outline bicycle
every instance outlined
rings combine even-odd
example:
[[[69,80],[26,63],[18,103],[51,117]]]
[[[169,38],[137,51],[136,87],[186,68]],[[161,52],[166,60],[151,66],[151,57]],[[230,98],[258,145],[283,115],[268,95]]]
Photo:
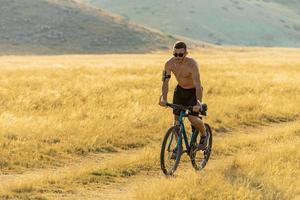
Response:
[[[186,118],[192,110],[193,106],[185,106],[174,104],[167,103],[166,105],[171,108],[180,110],[179,120],[179,124],[170,127],[167,131],[163,140],[161,150],[160,160],[161,168],[164,174],[170,176],[168,175],[173,175],[179,164],[181,157],[183,153],[187,153],[189,156],[193,167],[197,170],[203,169],[206,165],[209,159],[211,153],[212,147],[212,132],[209,124],[205,123],[205,126],[208,138],[208,142],[207,146],[203,151],[198,148],[197,143],[198,132],[192,125],[192,132],[190,141],[189,142],[183,120],[185,116]],[[206,104],[202,104],[202,109],[200,113],[200,119],[202,119],[202,116],[206,116],[207,106]],[[182,138],[183,138],[186,149],[183,151]],[[174,164],[169,164],[168,161],[174,161]]]

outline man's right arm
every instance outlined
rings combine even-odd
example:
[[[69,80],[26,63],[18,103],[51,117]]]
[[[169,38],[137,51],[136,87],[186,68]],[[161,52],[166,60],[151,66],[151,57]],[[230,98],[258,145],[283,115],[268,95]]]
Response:
[[[171,71],[168,63],[168,61],[165,65],[162,75],[162,95],[160,97],[160,104],[161,106],[165,106],[165,104],[167,101],[167,96],[169,88],[168,83],[169,85],[169,80],[171,76]]]

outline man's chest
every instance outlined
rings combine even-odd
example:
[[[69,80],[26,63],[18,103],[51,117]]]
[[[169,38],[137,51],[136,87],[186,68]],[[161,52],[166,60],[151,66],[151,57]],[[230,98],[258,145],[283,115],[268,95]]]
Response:
[[[184,65],[174,64],[172,67],[171,71],[172,71],[177,78],[188,78],[192,76],[192,74],[191,70],[190,70],[188,65]]]

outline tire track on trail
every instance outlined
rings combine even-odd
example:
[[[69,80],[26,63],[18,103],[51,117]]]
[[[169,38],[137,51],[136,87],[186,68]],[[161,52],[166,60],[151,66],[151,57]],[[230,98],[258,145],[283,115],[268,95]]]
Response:
[[[147,148],[153,148],[159,146],[160,148],[160,142],[150,144],[145,147],[137,149],[125,150],[113,153],[90,154],[83,158],[77,159],[69,163],[62,167],[56,167],[29,171],[22,174],[18,174],[0,175],[0,190],[6,190],[9,188],[17,187],[23,184],[35,184],[44,180],[53,180],[66,178],[73,175],[74,172],[91,171],[96,170],[115,160],[138,156],[141,153]],[[94,185],[84,185],[81,187],[76,188],[76,192],[64,193],[54,193],[48,194],[44,193],[40,195],[50,199],[124,199],[125,197],[129,199],[134,198],[134,192],[138,187],[146,182],[151,182],[165,177],[160,170],[159,165],[151,170],[143,170],[134,175],[123,178],[119,181],[108,183],[110,184],[105,184],[101,187],[97,187]],[[270,124],[266,126],[250,127],[236,130],[231,133],[224,136],[219,134],[214,137],[213,144],[221,142],[223,137],[230,137],[240,133],[262,135],[265,133],[278,129],[293,126],[300,127],[300,120],[295,121],[278,123],[276,124]],[[203,172],[216,169],[222,165],[232,162],[235,154],[216,158],[213,152],[212,156]],[[175,178],[188,170],[193,170],[192,166],[189,161],[181,162],[178,169],[177,169]],[[157,159],[159,159],[159,152],[155,152],[157,155]]]
[[[131,199],[135,199],[135,194],[139,189],[139,187],[143,186],[145,182],[149,183],[153,182],[154,183],[162,179],[167,179],[159,169],[154,171],[143,172],[136,175],[137,176],[127,178],[124,183],[120,183],[109,185],[108,187],[93,191],[87,190],[82,190],[77,194],[62,197],[61,195],[55,196],[55,198],[68,199],[101,199],[112,200]],[[221,142],[223,137],[230,137],[236,134],[244,133],[254,135],[263,135],[275,130],[291,126],[297,126],[297,124],[300,129],[300,122],[298,119],[297,121],[285,122],[274,124],[270,124],[262,126],[256,127],[248,127],[241,129],[236,130],[229,134],[224,135],[219,135],[214,137],[214,141]],[[247,151],[247,149],[232,155],[227,155],[220,157],[215,158],[213,154],[204,170],[194,173],[196,175],[198,172],[201,177],[201,173],[205,173],[205,171],[209,171],[220,170],[225,166],[231,164],[237,155],[243,151]],[[184,159],[184,162],[181,161],[177,170],[174,177],[170,178],[182,177],[186,173],[190,173],[194,170],[191,164],[189,159]],[[187,155],[182,156],[188,158]],[[159,157],[159,153],[157,156]]]
[[[0,191],[6,191],[11,189],[9,188],[21,187],[22,185],[38,183],[44,180],[55,180],[63,178],[67,178],[68,176],[72,176],[76,173],[81,173],[90,171],[95,170],[115,160],[121,159],[125,157],[131,156],[135,156],[142,152],[146,147],[141,147],[143,148],[138,148],[126,150],[118,150],[117,152],[109,153],[91,153],[84,157],[76,158],[64,164],[64,166],[58,167],[53,167],[29,170],[24,172],[20,174],[16,173],[12,174],[0,174]],[[151,146],[152,144],[147,145]]]

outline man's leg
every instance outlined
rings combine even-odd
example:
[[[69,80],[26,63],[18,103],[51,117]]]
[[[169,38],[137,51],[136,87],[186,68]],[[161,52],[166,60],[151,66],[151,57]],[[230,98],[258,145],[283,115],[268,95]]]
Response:
[[[207,135],[203,121],[198,117],[197,116],[189,115],[188,118],[192,125],[200,132],[201,136],[207,136]]]
[[[179,125],[179,116],[175,114],[174,115],[174,126],[177,125]],[[177,134],[176,133],[175,135],[176,141],[178,138]],[[179,131],[178,129],[177,131]]]
[[[206,131],[204,124],[201,119],[197,116],[189,115],[188,118],[191,123],[196,129],[197,130],[199,131],[201,135],[200,140],[198,144],[198,148],[201,150],[205,150],[207,146],[208,139]]]
[[[174,115],[174,126],[179,125],[179,116],[175,114]],[[176,159],[177,153],[177,147],[176,145],[175,150],[174,148],[171,156],[171,159]],[[178,136],[176,133],[175,136],[176,142],[178,140]]]
[[[175,114],[174,115],[174,125],[179,125],[179,116]]]

